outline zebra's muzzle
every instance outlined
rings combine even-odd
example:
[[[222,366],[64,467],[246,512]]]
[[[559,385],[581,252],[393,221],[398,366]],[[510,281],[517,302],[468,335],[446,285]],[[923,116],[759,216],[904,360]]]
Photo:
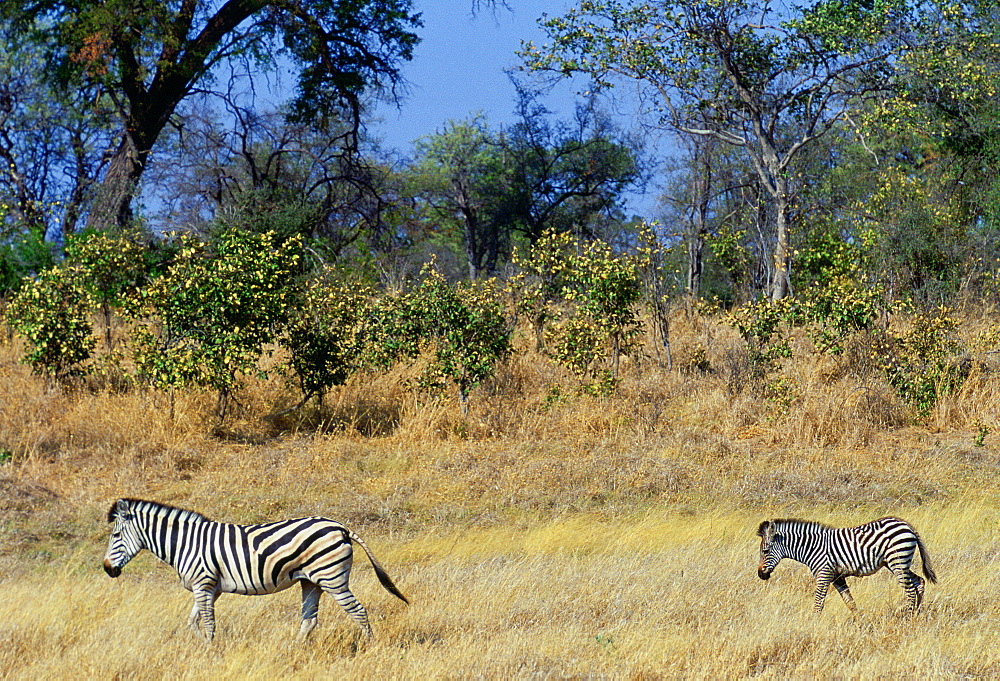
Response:
[[[771,572],[767,571],[762,567],[758,567],[758,575],[761,580],[767,580],[771,577]]]
[[[120,567],[113,566],[108,560],[105,560],[103,564],[104,570],[109,576],[113,578],[117,578],[121,574],[122,570]]]

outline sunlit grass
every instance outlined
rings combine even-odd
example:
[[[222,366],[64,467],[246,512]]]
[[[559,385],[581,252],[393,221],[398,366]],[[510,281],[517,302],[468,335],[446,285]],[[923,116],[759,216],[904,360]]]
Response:
[[[840,677],[994,675],[1000,671],[1000,652],[991,642],[999,630],[1000,604],[988,594],[998,569],[996,523],[978,521],[991,508],[963,505],[914,509],[907,516],[922,531],[941,579],[939,585],[929,585],[923,610],[912,620],[903,615],[903,592],[887,572],[852,583],[861,612],[853,618],[834,593],[821,616],[811,614],[813,580],[802,565],[782,564],[770,582],[757,580],[754,529],[760,515],[748,511],[685,516],[657,510],[632,518],[607,519],[589,515],[558,519],[523,530],[503,528],[434,529],[397,542],[377,535],[368,539],[414,605],[406,607],[381,590],[368,567],[356,567],[352,586],[372,614],[376,642],[361,644],[357,629],[329,598],[322,601],[319,627],[305,644],[297,644],[298,589],[263,597],[222,596],[218,604],[219,635],[209,647],[185,626],[190,599],[171,570],[146,554],[114,581],[103,575],[97,555],[78,549],[65,563],[42,565],[31,573],[0,581],[5,597],[0,603],[4,647],[0,647],[0,674],[42,678],[64,675],[69,669],[84,675],[194,678],[304,676],[380,677],[676,675],[711,678],[761,674]],[[874,511],[858,508],[856,518],[871,518]]]

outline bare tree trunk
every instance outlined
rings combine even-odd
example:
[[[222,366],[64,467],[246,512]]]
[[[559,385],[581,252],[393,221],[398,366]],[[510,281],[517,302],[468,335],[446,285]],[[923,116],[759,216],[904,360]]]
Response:
[[[704,223],[704,215],[701,219],[696,221],[695,226],[688,245],[688,261],[687,288],[691,297],[696,298],[700,295],[700,288],[703,276],[705,237],[707,230]]]
[[[708,232],[707,219],[711,197],[712,182],[713,178],[712,155],[715,140],[709,139],[694,139],[694,175],[692,183],[692,196],[693,226],[690,240],[688,244],[688,264],[687,287],[690,296],[695,298],[699,297],[703,273],[705,240]]]
[[[779,178],[776,183],[775,201],[776,219],[776,238],[774,254],[774,270],[772,282],[771,301],[777,301],[782,299],[791,294],[790,277],[791,256],[790,247],[789,220],[789,202],[787,184],[783,178]]]

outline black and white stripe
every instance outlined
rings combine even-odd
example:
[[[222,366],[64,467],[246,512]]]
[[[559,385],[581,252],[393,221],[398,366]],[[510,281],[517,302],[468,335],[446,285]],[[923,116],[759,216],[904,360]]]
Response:
[[[154,502],[134,499],[119,499],[108,512],[108,521],[113,527],[104,563],[105,570],[110,577],[118,577],[123,567],[142,549],[146,549],[176,569],[184,587],[193,592],[195,600],[189,619],[190,626],[197,631],[200,622],[209,641],[215,634],[214,602],[221,593],[256,595],[277,593],[300,581],[302,589],[302,621],[299,636],[304,639],[316,625],[319,598],[323,592],[330,594],[370,638],[371,630],[366,610],[350,591],[348,583],[353,560],[352,543],[356,542],[365,550],[382,585],[401,600],[408,602],[360,538],[340,523],[321,517],[308,517],[255,525],[240,525],[210,521],[198,513]]]
[[[834,586],[852,611],[857,609],[846,582],[847,576],[869,576],[884,567],[893,573],[906,594],[909,613],[916,612],[924,595],[924,580],[910,570],[916,549],[920,551],[924,575],[933,583],[937,581],[925,546],[912,526],[900,518],[886,517],[857,527],[837,529],[821,523],[792,519],[779,519],[762,522],[757,530],[761,540],[758,576],[766,581],[780,561],[787,558],[803,563],[811,570],[816,580],[814,611],[821,612],[830,584]]]

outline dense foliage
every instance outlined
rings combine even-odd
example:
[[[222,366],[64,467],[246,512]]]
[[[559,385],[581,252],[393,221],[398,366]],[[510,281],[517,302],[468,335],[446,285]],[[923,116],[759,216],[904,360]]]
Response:
[[[249,379],[286,376],[290,389],[277,409],[299,409],[357,374],[414,365],[409,387],[424,393],[455,392],[464,411],[477,386],[489,385],[512,352],[538,352],[550,361],[555,387],[605,395],[617,389],[623,365],[641,371],[651,356],[681,371],[727,371],[731,391],[756,390],[787,404],[795,390],[775,380],[778,366],[804,357],[854,363],[864,347],[878,356],[864,365],[920,419],[944,396],[961,388],[992,340],[973,351],[954,340],[953,309],[963,304],[1000,305],[1000,14],[993,2],[826,1],[781,8],[756,0],[582,2],[540,23],[552,42],[522,47],[522,74],[586,79],[589,93],[567,119],[546,110],[534,81],[516,79],[515,123],[497,127],[473,112],[418,141],[412,160],[382,153],[364,137],[365,98],[391,92],[416,42],[420,20],[405,0],[313,3],[307,11],[292,3],[141,3],[118,1],[3,5],[0,101],[0,290],[9,327],[25,339],[25,362],[63,386],[100,375],[90,386],[171,391],[195,385],[217,392],[223,418]],[[275,46],[298,66],[299,91],[269,111],[231,90],[223,95],[224,110],[193,95],[213,66],[238,61],[254,76],[274,66]],[[744,343],[743,355],[721,368],[697,353],[672,366],[670,320],[697,308],[722,312]],[[663,196],[658,216],[626,216],[624,197],[652,171],[653,138],[611,124],[609,100],[618,112],[629,105],[646,129],[669,135],[677,155],[660,165]],[[149,179],[147,207],[132,201],[140,174]],[[85,219],[108,230],[78,229]]]

